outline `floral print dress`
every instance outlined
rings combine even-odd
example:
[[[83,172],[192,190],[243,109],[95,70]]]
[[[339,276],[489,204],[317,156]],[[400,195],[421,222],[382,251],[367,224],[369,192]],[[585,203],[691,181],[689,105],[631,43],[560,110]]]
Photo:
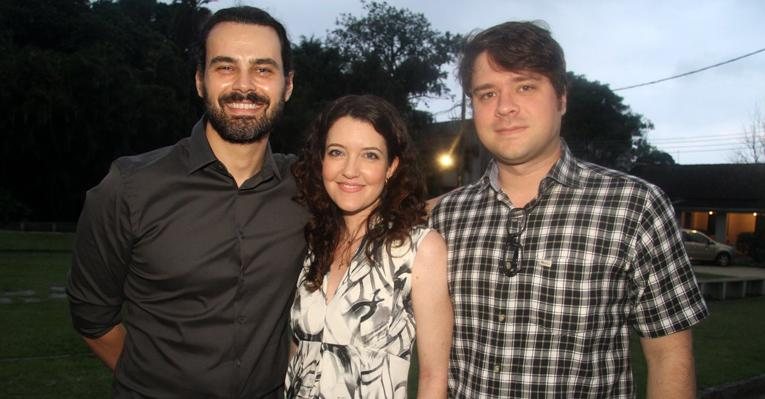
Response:
[[[415,324],[411,303],[411,269],[418,245],[431,229],[419,227],[412,231],[410,240],[391,247],[389,251],[384,247],[375,254],[376,264],[371,264],[364,251],[366,239],[362,241],[338,287],[332,301],[326,302],[326,277],[321,289],[310,292],[305,287],[305,273],[312,257],[309,253],[299,278],[296,295],[291,311],[291,324],[294,336],[298,342],[298,351],[290,361],[286,379],[286,397],[294,398],[406,398],[410,357],[415,335]]]

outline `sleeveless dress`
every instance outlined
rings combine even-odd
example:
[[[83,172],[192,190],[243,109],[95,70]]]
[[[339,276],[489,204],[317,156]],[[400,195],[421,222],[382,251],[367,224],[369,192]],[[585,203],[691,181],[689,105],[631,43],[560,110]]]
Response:
[[[306,269],[310,264],[311,254],[307,256],[299,279],[295,298],[291,311],[291,326],[298,343],[298,351],[290,361],[286,378],[286,398],[406,398],[410,357],[415,335],[415,324],[411,302],[411,269],[420,242],[431,229],[416,226],[411,233],[411,240],[392,246],[390,252],[384,247],[375,254],[376,264],[371,265],[364,251],[366,238],[362,241],[330,302],[326,303],[325,296],[327,281],[325,277],[321,289],[309,293],[304,284]]]

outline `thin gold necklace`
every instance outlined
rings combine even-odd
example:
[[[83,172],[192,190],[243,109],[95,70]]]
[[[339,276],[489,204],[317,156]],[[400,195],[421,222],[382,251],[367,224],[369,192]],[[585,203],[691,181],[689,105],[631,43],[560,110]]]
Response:
[[[358,236],[362,228],[359,228],[349,239],[344,241],[341,247],[340,256],[340,261],[338,267],[341,269],[345,267],[350,265],[353,252],[355,252],[353,247],[356,242],[363,238],[364,235]]]

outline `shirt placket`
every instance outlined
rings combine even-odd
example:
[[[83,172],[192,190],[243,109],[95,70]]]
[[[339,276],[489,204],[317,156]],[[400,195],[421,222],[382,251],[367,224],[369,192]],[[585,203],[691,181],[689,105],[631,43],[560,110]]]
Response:
[[[245,349],[246,341],[244,325],[249,321],[245,313],[244,301],[245,289],[245,277],[246,267],[245,256],[246,252],[245,247],[245,211],[244,207],[247,199],[247,195],[250,190],[243,188],[235,188],[233,193],[234,197],[234,205],[233,226],[236,238],[236,248],[238,255],[238,274],[233,306],[234,314],[233,326],[234,332],[234,347],[232,351],[233,362],[234,368],[232,397],[237,397],[242,388],[247,377],[247,371],[243,367],[243,361],[241,357],[246,353]]]
[[[515,215],[523,210],[514,207],[505,193],[500,191],[495,193],[499,231],[495,233],[497,238],[494,245],[498,246],[500,258],[497,267],[493,267],[498,279],[494,293],[490,298],[495,301],[493,313],[491,319],[493,342],[490,346],[492,350],[488,359],[488,370],[492,375],[488,380],[497,384],[490,389],[494,395],[501,396],[507,392],[511,367],[512,357],[508,355],[508,348],[513,349],[512,343],[507,341],[508,337],[512,337],[512,333],[509,329],[514,328],[509,323],[512,306],[510,302],[510,292],[517,286],[516,282],[519,277],[518,275],[510,277],[503,272],[503,265],[499,263],[512,258],[512,253],[503,253],[507,251],[512,251],[507,245],[509,239],[508,235],[514,231],[512,224]]]
[[[247,271],[247,258],[252,255],[245,246],[247,238],[246,233],[246,221],[251,219],[250,211],[257,192],[262,190],[263,185],[272,180],[262,171],[244,182],[241,187],[235,188],[234,193],[234,226],[238,251],[238,263],[239,267],[236,291],[234,301],[234,319],[233,323],[235,336],[233,352],[234,370],[234,390],[231,397],[238,397],[248,378],[251,370],[243,365],[250,365],[250,357],[246,362],[240,357],[245,355],[247,344],[246,325],[255,321],[247,317],[247,310],[244,305],[248,295],[245,275]]]
[[[242,385],[245,376],[242,370],[242,359],[241,357],[244,353],[244,340],[242,326],[247,320],[244,314],[243,304],[245,262],[244,257],[244,218],[242,214],[242,208],[243,196],[247,191],[236,186],[233,177],[229,174],[224,165],[217,160],[214,164],[215,170],[232,183],[232,207],[233,211],[231,216],[233,232],[236,238],[232,252],[237,253],[238,275],[236,289],[234,293],[233,306],[233,346],[230,353],[233,370],[231,381],[231,397],[237,397]]]

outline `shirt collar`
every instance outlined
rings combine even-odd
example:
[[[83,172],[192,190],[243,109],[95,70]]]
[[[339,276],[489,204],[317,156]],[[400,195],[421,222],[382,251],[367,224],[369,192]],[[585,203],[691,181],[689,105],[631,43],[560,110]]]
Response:
[[[261,181],[265,180],[273,176],[277,178],[278,180],[282,180],[282,176],[274,158],[269,140],[265,153],[263,166],[261,170],[257,175],[261,176]]]
[[[188,173],[191,174],[200,169],[212,163],[218,161],[210,146],[205,133],[206,117],[202,117],[193,127],[189,143],[189,165]],[[260,172],[255,176],[259,175],[261,181],[274,176],[281,181],[282,176],[276,164],[269,141],[265,153],[263,166]]]
[[[582,184],[581,171],[581,167],[575,157],[574,157],[565,141],[561,137],[561,156],[553,166],[542,181],[541,188],[546,189],[552,180],[562,185],[574,188],[580,188]],[[486,171],[479,182],[481,189],[491,188],[497,192],[502,192],[498,176],[499,170],[495,159],[491,159]]]
[[[561,138],[561,157],[551,169],[548,173],[545,179],[550,179],[560,184],[573,188],[578,188],[582,187],[583,180],[582,173],[582,167],[573,155],[565,141]]]
[[[189,141],[189,154],[188,173],[191,174],[200,169],[216,161],[217,160],[210,146],[205,134],[206,117],[202,117],[194,126]]]

